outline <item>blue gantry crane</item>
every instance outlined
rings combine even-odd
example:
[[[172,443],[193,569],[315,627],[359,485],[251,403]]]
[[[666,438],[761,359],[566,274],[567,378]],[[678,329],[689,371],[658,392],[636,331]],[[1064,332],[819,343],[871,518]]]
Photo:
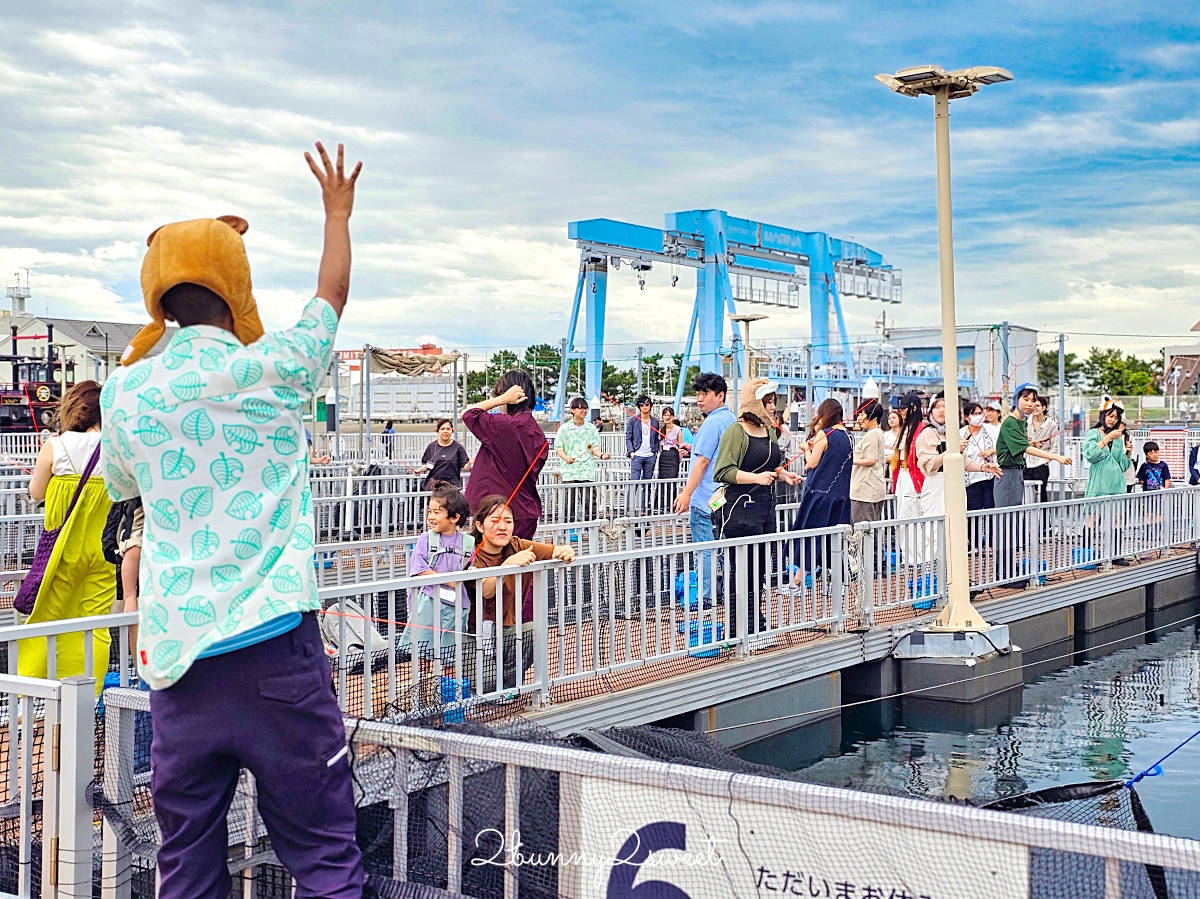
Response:
[[[554,417],[562,419],[570,359],[585,359],[586,398],[600,398],[608,271],[628,263],[644,284],[644,273],[658,263],[697,270],[695,299],[676,389],[676,406],[681,401],[686,371],[694,363],[703,371],[721,372],[721,358],[733,351],[723,345],[725,314],[735,315],[738,301],[800,309],[802,290],[807,285],[814,365],[822,366],[832,358],[844,362],[853,380],[854,370],[841,304],[841,296],[863,297],[889,303],[901,303],[901,274],[870,248],[820,232],[805,232],[734,217],[720,209],[667,213],[663,230],[601,218],[568,223],[568,235],[581,250],[579,273],[563,354]],[[586,327],[582,352],[574,349],[581,310],[585,313]],[[733,363],[746,372],[744,341]],[[838,341],[830,341],[830,314],[836,318]],[[731,332],[740,340],[740,326],[734,321]]]

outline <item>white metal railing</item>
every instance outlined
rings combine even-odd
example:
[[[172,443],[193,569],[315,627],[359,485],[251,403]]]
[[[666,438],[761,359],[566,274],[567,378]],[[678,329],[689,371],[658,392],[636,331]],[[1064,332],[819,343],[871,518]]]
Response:
[[[410,463],[384,462],[365,466],[361,463],[328,462],[310,464],[310,485],[314,495],[318,497],[347,496],[362,493],[421,492],[427,476],[413,474],[418,461],[414,460]],[[596,461],[596,481],[621,481],[630,479],[630,466],[627,459]],[[560,469],[555,460],[550,460],[540,472],[535,483],[539,489],[561,483]],[[687,462],[680,466],[680,477],[685,479],[689,469]],[[470,479],[470,470],[462,474],[464,486]]]
[[[328,543],[377,538],[415,536],[426,530],[426,512],[430,494],[422,491],[373,492],[389,486],[385,478],[358,483],[354,495],[314,496],[315,530],[321,543]],[[582,483],[560,482],[544,484],[538,490],[543,510],[540,521],[543,527],[573,524],[577,521],[668,515],[685,482],[684,478],[661,480],[630,481],[623,479]]]
[[[92,677],[71,677],[60,681],[19,676],[0,673],[0,687],[7,744],[3,759],[4,800],[0,814],[17,819],[17,873],[12,887],[18,897],[92,897],[92,815],[87,793],[93,774],[96,683]],[[40,840],[40,883],[34,887],[34,855]],[[10,671],[16,668],[10,653]]]
[[[570,563],[538,561],[525,568],[480,569],[452,574],[379,578],[367,583],[325,584],[319,594],[335,625],[338,649],[332,662],[338,699],[347,713],[370,719],[383,714],[462,711],[478,702],[532,703],[563,701],[608,690],[606,676],[654,664],[742,656],[767,648],[795,632],[837,633],[852,624],[880,625],[888,612],[933,612],[944,592],[944,520],[937,517],[661,547],[648,554],[645,546],[583,556]],[[976,588],[1109,563],[1123,556],[1156,552],[1197,541],[1200,487],[971,512],[972,584]],[[8,740],[16,762],[7,773],[10,799],[18,798],[35,761],[21,762],[23,747],[35,748],[39,712],[21,713],[21,696],[43,701],[42,720],[56,724],[50,699],[64,699],[70,681],[55,682],[52,660],[46,682],[10,676],[0,685],[0,695],[8,694]],[[90,635],[101,627],[119,629],[121,683],[130,670],[126,631],[138,616],[125,614],[0,628],[0,643],[7,644],[10,672],[19,666],[20,639],[47,638],[48,659],[55,659],[55,640],[66,634],[83,633],[86,670],[91,670]],[[407,595],[452,583],[471,586],[474,619],[461,604],[449,627],[423,632],[405,627]],[[82,855],[84,818],[90,835],[91,813],[71,805],[75,834],[55,848],[59,885],[84,882]],[[95,681],[77,679],[75,735],[76,758],[72,777],[90,779],[91,742],[84,732]],[[511,627],[491,625],[481,612],[481,580],[512,578]],[[368,623],[376,627],[381,641],[356,638]],[[118,838],[105,830],[106,864]],[[64,880],[64,859],[78,868]],[[66,808],[60,794],[48,808]],[[688,669],[668,666],[661,670],[675,674]],[[90,888],[90,836],[86,878]]]
[[[1177,488],[1088,499],[1077,499],[968,513],[968,533],[971,544],[971,584],[977,589],[1023,581],[1036,584],[1049,575],[1075,569],[1109,568],[1114,561],[1162,553],[1170,548],[1197,540],[1198,488]]]
[[[432,432],[420,433],[398,433],[391,435],[371,433],[369,443],[369,458],[375,460],[419,460],[426,447],[436,438]],[[359,433],[343,433],[337,436],[327,433],[315,433],[313,446],[318,452],[327,453],[337,460],[364,460],[363,442]],[[620,432],[604,432],[600,434],[602,451],[610,453],[616,459],[624,459],[626,451],[623,428]],[[472,457],[479,451],[480,444],[477,438],[460,424],[457,439]],[[555,436],[554,430],[546,433],[548,441],[552,444]]]
[[[404,537],[390,537],[377,539],[322,543],[315,546],[313,563],[320,587],[362,583],[407,576],[409,559],[418,535]],[[625,531],[620,527],[614,536],[605,538],[605,533],[613,533],[613,523],[605,519],[557,524],[540,524],[534,536],[535,541],[571,546],[580,554],[599,552],[601,547],[611,548],[625,544]]]
[[[848,538],[847,579],[852,595],[851,604],[865,625],[875,626],[880,613],[910,608],[915,612],[926,612],[941,606],[945,595],[945,519],[941,516],[912,519],[890,520],[856,525]]]
[[[390,879],[471,897],[480,865],[499,868],[481,882],[502,883],[505,897],[523,896],[525,885],[539,892],[552,881],[561,895],[627,895],[634,880],[657,895],[754,895],[787,880],[825,895],[823,884],[847,884],[843,895],[967,896],[975,893],[1028,899],[1056,886],[1083,880],[1105,896],[1140,895],[1150,866],[1166,869],[1168,881],[1191,882],[1187,872],[1200,872],[1200,843],[1190,840],[938,802],[524,742],[347,718],[345,724],[353,765],[371,770],[370,786],[356,785],[356,802],[386,804],[391,811]],[[114,726],[128,735],[106,751],[103,787],[132,806],[133,716],[148,706],[146,694],[114,689],[105,695]],[[106,899],[127,897],[132,853],[106,821],[101,895]],[[481,788],[499,790],[496,816],[477,821],[467,814],[468,797]],[[795,874],[794,853],[784,851],[800,833],[814,861]],[[252,792],[230,817],[230,831],[239,826],[235,814],[254,820]],[[522,852],[522,833],[535,829],[550,842]],[[525,778],[557,784],[550,800],[544,791],[522,789]],[[429,802],[429,789],[440,791],[442,800]],[[871,845],[865,854],[845,847]],[[914,840],[928,851],[913,853]],[[261,860],[251,856],[239,868]]]
[[[27,483],[20,486],[10,486],[0,487],[0,517],[22,516],[33,514],[40,504],[29,497]]]
[[[7,433],[0,434],[0,457],[33,459],[38,454],[45,436],[52,432],[43,431],[41,432],[29,432]]]
[[[390,702],[424,678],[450,678],[455,671],[480,670],[461,654],[479,651],[502,667],[515,656],[533,673],[518,677],[511,666],[476,697],[528,692],[536,703],[545,701],[560,684],[630,667],[694,655],[752,652],[770,639],[793,630],[837,632],[849,621],[867,626],[880,623],[879,615],[909,617],[937,610],[945,599],[945,523],[942,517],[899,520],[696,544],[688,543],[681,518],[649,518],[597,523],[599,552],[579,555],[572,563],[538,563],[519,571],[520,586],[537,600],[516,613],[516,633],[533,632],[521,644],[498,647],[481,622],[449,628],[425,665],[399,671],[395,665],[404,593],[423,586],[492,576],[477,572],[330,585],[320,591],[326,606],[353,598],[385,632],[373,671],[362,653],[344,655],[336,663],[340,671],[355,672],[369,698],[359,710],[373,711],[381,694]],[[1048,503],[969,513],[971,587],[978,590],[1012,583],[1040,583],[1049,575],[1110,564],[1118,558],[1154,554],[1197,541],[1200,487]],[[548,654],[543,669],[536,654],[545,647]],[[420,706],[419,690],[410,697]]]
[[[903,611],[906,616],[936,610],[944,595],[944,519],[935,517],[696,543],[685,543],[681,519],[596,521],[548,527],[544,538],[560,544],[576,543],[595,548],[569,563],[543,562],[524,568],[409,576],[393,540],[319,546],[315,558],[322,601],[337,622],[337,689],[347,707],[369,717],[399,700],[406,709],[430,705],[422,685],[445,678],[471,680],[474,697],[493,698],[529,694],[530,702],[547,702],[558,685],[629,667],[687,657],[750,653],[774,638],[796,630],[838,632],[850,622],[872,625],[883,612]],[[1197,541],[1200,487],[968,513],[972,588],[1033,581],[1065,571],[1108,565],[1119,558],[1157,553]],[[460,608],[474,607],[474,615],[458,614],[429,631],[403,637],[411,595],[451,583],[472,585],[470,594],[459,595]],[[19,637],[46,637],[52,645],[58,635],[133,624],[137,616],[111,616],[0,628],[0,642],[10,642],[10,662],[15,672]],[[498,634],[480,610],[478,582],[499,575],[513,581],[518,602],[508,602],[509,629]],[[367,624],[377,627],[377,643],[360,637]],[[129,671],[128,648],[121,640],[121,673]],[[365,611],[346,606],[351,599]]]
[[[442,886],[452,895],[473,895],[463,877],[478,865],[498,864],[506,897],[522,895],[522,881],[544,886],[548,874],[513,863],[523,827],[530,830],[534,818],[555,821],[546,860],[563,895],[614,895],[623,881],[636,878],[674,896],[686,884],[690,895],[753,894],[765,875],[777,883],[791,858],[779,855],[779,839],[788,834],[804,833],[841,882],[860,883],[901,882],[916,895],[960,896],[981,888],[990,895],[1027,897],[1048,887],[1047,878],[1094,871],[1102,876],[1104,896],[1123,896],[1122,879],[1133,893],[1147,865],[1175,871],[1200,871],[1200,844],[1188,840],[935,802],[535,744],[347,718],[346,727],[353,763],[374,770],[370,795],[356,788],[356,801],[386,803],[394,815],[390,848],[392,881]],[[116,689],[105,694],[112,719],[102,789],[132,807],[133,716],[148,707],[146,694]],[[102,894],[107,899],[128,895],[131,853],[105,821]],[[471,821],[463,812],[470,781],[494,771],[502,798],[496,820]],[[558,786],[554,807],[529,804],[544,793],[522,791],[523,776],[543,777],[551,771]],[[444,845],[409,845],[415,815]],[[693,862],[655,864],[653,853],[671,850],[686,852]],[[940,858],[954,858],[955,864],[930,865],[929,855],[910,852],[914,838]],[[419,852],[426,860],[443,855],[444,870],[410,867]],[[446,791],[440,803],[421,802],[430,787]],[[870,843],[874,852],[844,852],[844,845]],[[254,820],[252,807],[230,813],[239,815]],[[114,726],[127,736],[120,741],[110,739]],[[815,883],[831,879],[832,871],[820,871]],[[743,863],[748,852],[756,864]]]
[[[524,694],[536,705],[547,701],[556,686],[628,667],[688,657],[708,658],[726,652],[745,654],[786,633],[798,630],[842,630],[851,611],[846,604],[844,553],[849,528],[837,527],[813,531],[659,547],[649,556],[645,547],[580,556],[570,563],[539,562],[524,568],[484,569],[322,587],[321,601],[337,627],[335,667],[338,693],[346,710],[369,718],[396,702],[412,712],[442,701],[442,694],[422,685],[451,682],[451,691],[464,689],[468,680],[474,700],[514,699]],[[417,634],[403,629],[419,590],[462,584],[474,614],[461,614]],[[482,614],[478,583],[498,576],[512,583],[503,633]],[[360,635],[367,623],[378,627],[373,642]],[[351,600],[363,610],[346,605]]]
[[[792,883],[825,895],[821,882],[847,884],[841,895],[905,895],[1029,897],[1059,883],[1068,869],[1102,872],[1103,896],[1132,895],[1147,865],[1200,873],[1200,842],[942,803],[591,752],[365,721],[353,731],[356,756],[370,759],[382,747],[393,751],[384,758],[396,768],[388,803],[395,811],[392,880],[444,884],[451,895],[471,895],[463,876],[480,864],[500,864],[506,897],[520,895],[523,878],[544,884],[547,874],[511,863],[510,852],[519,847],[522,822],[547,810],[522,804],[521,778],[553,771],[558,785],[556,842],[546,847],[561,895],[631,895],[634,880],[652,896],[759,895],[765,882],[777,890],[795,857],[784,850],[800,833],[807,850],[809,880],[792,872]],[[446,784],[445,812],[431,830],[444,835],[445,873],[409,869],[409,795],[433,781]],[[482,825],[463,817],[468,776],[499,768],[503,802],[502,818]],[[1131,878],[1129,894],[1122,891],[1122,877]],[[414,802],[413,814],[430,814]],[[870,845],[870,853],[846,848]],[[914,840],[927,852],[913,853]]]

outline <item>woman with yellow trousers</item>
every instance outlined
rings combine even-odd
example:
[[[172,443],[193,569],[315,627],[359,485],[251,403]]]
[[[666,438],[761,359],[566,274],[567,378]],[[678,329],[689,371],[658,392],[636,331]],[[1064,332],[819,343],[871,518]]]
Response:
[[[88,480],[68,520],[64,521],[81,477],[100,441],[100,384],[86,380],[66,391],[59,406],[59,433],[47,439],[39,453],[28,489],[32,499],[45,501],[45,529],[63,527],[50,558],[32,610],[25,623],[32,624],[111,613],[116,593],[116,569],[104,559],[101,538],[111,503],[98,467]],[[58,679],[85,673],[85,655],[82,632],[57,636],[54,677]],[[42,679],[49,676],[47,638],[30,638],[18,642],[18,674]],[[91,662],[99,693],[108,667],[111,638],[107,627],[92,631]]]

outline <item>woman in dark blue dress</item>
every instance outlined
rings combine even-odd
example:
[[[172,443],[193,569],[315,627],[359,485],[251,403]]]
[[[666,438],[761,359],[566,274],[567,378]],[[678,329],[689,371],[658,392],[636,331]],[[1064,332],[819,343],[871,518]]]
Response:
[[[804,496],[792,526],[792,530],[808,530],[851,524],[850,485],[853,462],[852,442],[844,426],[844,409],[838,401],[826,398],[819,406],[810,430],[805,455],[807,473]],[[799,583],[806,572],[811,572],[821,565],[827,539],[795,540],[793,559],[803,562],[804,571],[798,572],[796,578]],[[801,551],[802,542],[806,548]]]

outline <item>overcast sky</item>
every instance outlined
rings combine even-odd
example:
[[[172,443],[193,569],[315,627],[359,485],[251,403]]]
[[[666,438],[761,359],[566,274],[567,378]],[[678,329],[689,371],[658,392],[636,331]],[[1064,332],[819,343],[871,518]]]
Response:
[[[30,267],[35,313],[138,321],[144,318],[137,275],[147,233],[167,221],[232,212],[246,217],[255,288],[268,327],[286,325],[313,289],[320,244],[320,198],[301,155],[313,139],[344,143],[365,164],[354,218],[355,270],[339,346],[408,346],[427,340],[474,353],[564,336],[579,254],[566,237],[567,221],[601,216],[661,227],[666,211],[717,207],[739,216],[859,240],[904,271],[905,304],[887,309],[902,326],[937,322],[937,286],[932,101],[897,97],[873,80],[873,74],[919,63],[1004,65],[1017,79],[952,105],[959,323],[1014,321],[1053,335],[1065,329],[1076,352],[1096,343],[1149,353],[1187,334],[1200,315],[1200,93],[1200,5],[1182,2],[1003,3],[733,2],[279,3],[51,3],[7,5],[0,17],[0,114],[6,162],[0,173],[0,273]],[[631,357],[635,344],[677,351],[685,336],[694,283],[688,272],[672,290],[668,271],[654,271],[644,292],[625,268],[610,278],[609,358]],[[803,338],[807,312],[772,311],[754,337]],[[879,305],[848,299],[848,327],[869,334]]]

